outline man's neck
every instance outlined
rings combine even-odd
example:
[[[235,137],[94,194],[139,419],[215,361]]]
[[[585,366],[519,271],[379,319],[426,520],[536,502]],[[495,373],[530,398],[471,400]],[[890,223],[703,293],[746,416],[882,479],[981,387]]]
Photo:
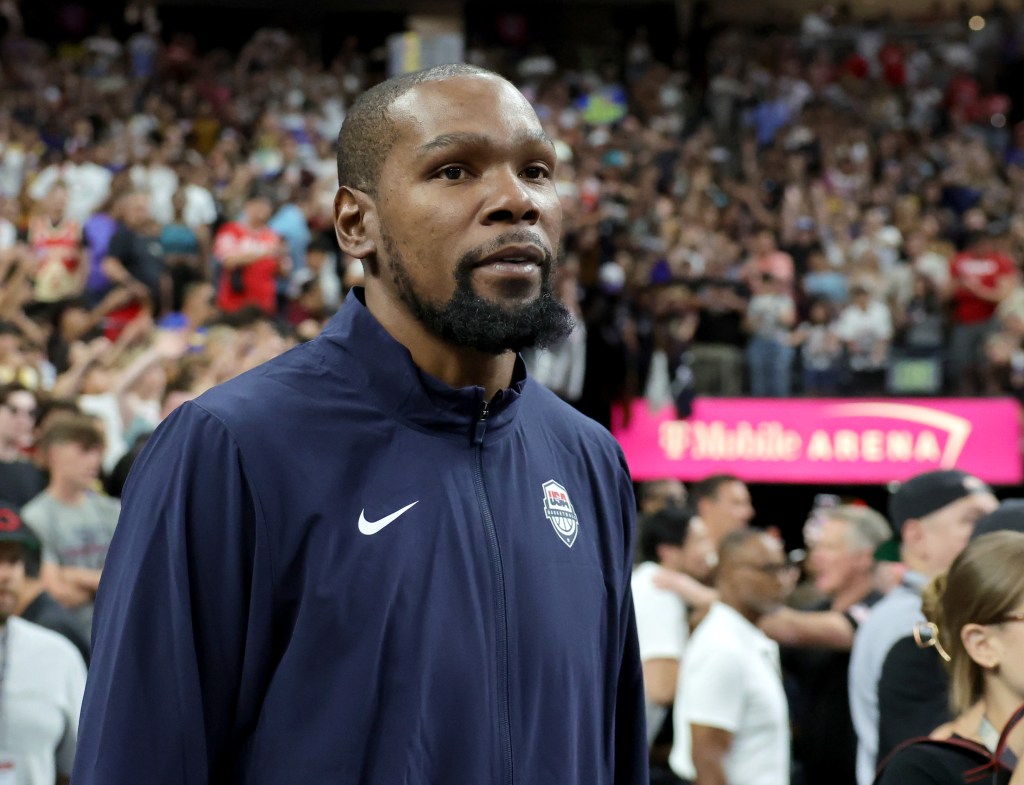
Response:
[[[743,607],[738,601],[727,592],[720,590],[720,602],[725,605],[731,608],[756,627],[763,614],[753,609]]]
[[[831,610],[839,612],[844,612],[868,595],[873,588],[873,577],[870,575],[860,576],[849,585],[836,593],[831,602]]]
[[[55,499],[59,502],[68,506],[77,506],[84,500],[87,492],[84,488],[63,478],[53,477],[46,491]]]
[[[913,554],[904,553],[900,556],[907,571],[917,573],[930,579],[944,571],[941,569],[936,569],[926,561]]]
[[[517,355],[510,351],[497,356],[462,347],[454,347],[439,337],[428,332],[409,311],[407,307],[391,298],[378,287],[365,289],[366,307],[390,335],[408,349],[416,366],[453,388],[480,386],[485,389],[485,400],[489,400],[500,390],[510,385]]]

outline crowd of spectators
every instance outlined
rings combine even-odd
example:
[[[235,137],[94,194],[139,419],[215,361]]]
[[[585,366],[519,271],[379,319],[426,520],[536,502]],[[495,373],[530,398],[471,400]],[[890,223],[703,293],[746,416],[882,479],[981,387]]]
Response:
[[[952,19],[909,28],[847,24],[813,13],[798,31],[757,35],[738,30],[720,31],[707,48],[707,62],[683,67],[658,61],[641,30],[617,58],[590,67],[540,54],[472,46],[466,58],[513,78],[533,104],[559,155],[558,188],[565,212],[566,244],[556,288],[579,322],[565,344],[527,357],[535,376],[586,413],[608,424],[612,405],[637,397],[687,413],[695,396],[952,394],[1024,396],[1024,124],[1015,124],[1011,98],[997,91],[1004,70],[1024,57],[1024,17],[996,10],[981,20]],[[85,654],[91,608],[126,471],[151,431],[180,403],[316,335],[364,274],[360,264],[338,253],[331,209],[337,184],[334,141],[350,100],[385,74],[386,57],[347,38],[330,63],[310,56],[297,37],[278,29],[260,29],[239,52],[201,51],[190,36],[165,34],[153,4],[128,4],[125,36],[100,28],[55,50],[28,36],[13,0],[2,0],[0,56],[0,519],[16,510],[47,538],[26,574],[50,611],[76,609],[58,621]],[[724,492],[695,489],[695,505],[717,546],[720,526],[744,527],[754,513],[742,483],[727,481]],[[856,624],[841,625],[847,649]],[[110,499],[93,493],[101,476]],[[710,565],[703,545],[694,562]]]
[[[611,404],[636,395],[686,411],[694,395],[1024,394],[1024,290],[1017,269],[1024,252],[1024,125],[1012,125],[1010,98],[995,91],[1003,69],[1021,57],[1024,23],[1019,16],[993,10],[979,31],[959,19],[906,29],[839,25],[812,14],[799,32],[756,36],[733,29],[712,39],[702,80],[655,60],[641,30],[615,63],[565,67],[549,56],[470,46],[466,58],[510,75],[532,100],[559,153],[558,185],[569,229],[558,291],[579,317],[580,327],[564,347],[530,358],[539,377],[590,415],[607,423]],[[24,34],[15,4],[7,2],[0,120],[0,382],[16,381],[44,396],[73,400],[103,420],[108,436],[107,471],[177,403],[316,334],[362,275],[361,265],[339,256],[333,238],[334,140],[348,102],[383,73],[386,59],[350,38],[326,65],[309,56],[298,38],[278,29],[260,29],[240,52],[199,51],[189,35],[163,36],[155,6],[131,4],[125,17],[133,32],[117,39],[104,27],[55,51]]]

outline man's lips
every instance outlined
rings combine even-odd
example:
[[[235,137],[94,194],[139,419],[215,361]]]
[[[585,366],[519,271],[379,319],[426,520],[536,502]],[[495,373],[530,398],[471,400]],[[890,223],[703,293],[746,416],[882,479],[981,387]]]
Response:
[[[547,256],[542,249],[535,245],[510,245],[490,254],[474,264],[474,267],[493,267],[497,269],[503,269],[515,266],[533,269],[541,265],[545,260]]]

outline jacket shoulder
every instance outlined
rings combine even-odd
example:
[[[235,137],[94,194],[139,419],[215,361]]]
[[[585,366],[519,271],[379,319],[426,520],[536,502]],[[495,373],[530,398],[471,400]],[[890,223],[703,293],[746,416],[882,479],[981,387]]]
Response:
[[[333,398],[338,396],[339,388],[344,389],[345,375],[331,372],[319,341],[314,340],[295,347],[281,355],[214,387],[197,398],[193,403],[220,421],[232,431],[254,426],[259,423],[287,421],[289,415],[302,407],[302,403],[323,399],[325,387],[330,384]]]
[[[530,379],[527,384],[524,402],[529,410],[527,414],[529,419],[550,429],[565,441],[578,440],[616,452],[621,452],[618,443],[607,429],[594,420],[581,413],[538,382]]]

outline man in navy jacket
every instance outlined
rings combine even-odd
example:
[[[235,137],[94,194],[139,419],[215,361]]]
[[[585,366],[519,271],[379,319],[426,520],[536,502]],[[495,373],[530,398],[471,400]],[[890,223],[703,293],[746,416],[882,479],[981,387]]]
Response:
[[[131,474],[97,602],[94,650],[74,777],[76,785],[242,783],[249,785],[640,785],[647,780],[643,694],[630,589],[634,501],[621,451],[607,433],[528,378],[517,350],[559,339],[572,324],[549,286],[561,229],[561,213],[553,182],[555,154],[527,100],[503,78],[469,66],[445,66],[384,82],[354,103],[340,132],[335,223],[340,247],[367,268],[366,290],[355,290],[320,337],[178,409],[155,434]]]

